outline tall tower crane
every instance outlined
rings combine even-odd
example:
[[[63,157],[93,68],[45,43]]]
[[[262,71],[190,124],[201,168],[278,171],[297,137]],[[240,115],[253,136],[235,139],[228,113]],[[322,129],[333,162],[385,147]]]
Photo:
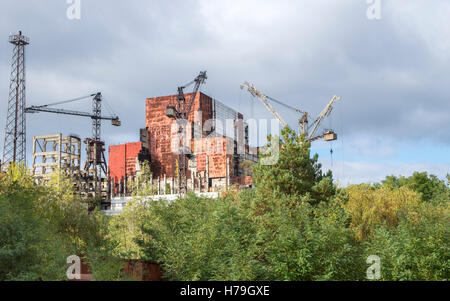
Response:
[[[304,134],[306,138],[306,141],[315,141],[323,138],[326,141],[332,141],[337,140],[337,135],[334,131],[330,130],[325,130],[321,135],[314,136],[322,121],[332,113],[334,102],[341,100],[341,97],[335,96],[334,95],[332,99],[321,113],[316,119],[312,126],[308,128],[309,118],[309,114],[303,111],[292,107],[266,95],[261,92],[254,87],[254,85],[247,82],[241,85],[241,89],[247,88],[251,95],[258,98],[266,107],[280,122],[284,127],[290,127],[287,123],[273,107],[269,103],[267,100],[270,100],[298,113],[302,114],[302,116],[299,120],[299,124],[301,129],[302,134]]]
[[[179,127],[178,134],[182,134],[183,129],[187,128],[183,124],[186,123],[191,111],[197,94],[199,90],[201,85],[205,83],[207,79],[206,71],[202,71],[194,80],[181,87],[178,87],[177,91],[178,91],[177,101],[175,105],[171,103],[166,109],[166,113],[167,117],[175,119]],[[182,135],[179,135],[180,142],[179,140],[180,149],[178,152],[178,177],[179,189],[181,193],[187,192],[187,176],[186,178],[187,170],[187,157],[184,143]],[[187,102],[185,95],[184,90],[193,84],[195,84],[191,98]]]
[[[59,114],[92,118],[92,138],[88,138],[85,140],[87,153],[86,163],[84,169],[87,174],[91,174],[94,179],[94,189],[96,197],[101,195],[101,187],[102,171],[106,175],[108,169],[104,153],[105,149],[105,143],[101,139],[101,120],[110,120],[113,126],[121,126],[121,122],[118,116],[114,115],[110,116],[101,116],[102,94],[99,92],[90,95],[69,100],[38,106],[32,106],[25,109],[25,113],[42,113],[40,112]],[[89,98],[92,98],[92,113],[52,108],[49,107],[73,102]]]

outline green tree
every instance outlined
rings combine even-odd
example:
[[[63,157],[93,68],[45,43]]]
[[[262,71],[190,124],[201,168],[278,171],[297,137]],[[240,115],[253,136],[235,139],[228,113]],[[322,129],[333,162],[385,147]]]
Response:
[[[45,195],[43,190],[35,184],[33,179],[24,166],[13,164],[0,180],[0,280],[62,280],[65,276],[65,260],[70,249],[64,244],[63,239],[40,213],[37,209],[37,201]]]
[[[316,153],[311,159],[310,147],[310,143],[305,141],[304,136],[297,136],[294,131],[286,127],[282,131],[282,138],[280,141],[279,155],[278,159],[274,165],[266,165],[260,160],[253,170],[253,177],[257,193],[261,195],[270,196],[283,194],[286,195],[293,195],[310,196],[310,201],[314,204],[324,201],[328,201],[335,193],[336,189],[333,184],[331,171],[324,175],[322,172],[321,165],[318,161],[318,156]],[[269,137],[269,148],[273,142],[271,137]],[[276,137],[272,139],[280,139]]]
[[[106,217],[97,211],[88,213],[88,202],[78,199],[74,193],[72,182],[60,173],[54,173],[46,184],[37,184],[25,166],[12,164],[6,175],[0,176],[0,244],[0,280],[67,280],[66,273],[68,266],[66,262],[67,257],[73,255],[82,255],[86,256],[91,265],[95,279],[104,280],[119,279],[117,275],[121,276],[121,269],[116,258],[112,256],[113,245],[106,237]],[[111,272],[116,267],[115,273]]]
[[[347,226],[347,214],[336,201],[323,202],[317,205],[312,205],[306,200],[292,201],[291,198],[286,197],[274,200],[272,210],[266,212],[262,215],[256,217],[258,228],[258,259],[263,265],[265,280],[311,281],[316,280],[361,280],[361,269],[363,265],[360,248],[351,231]]]
[[[108,226],[109,232],[108,236],[115,244],[114,254],[122,258],[133,259],[141,259],[142,255],[142,251],[135,241],[139,240],[146,241],[146,236],[142,230],[145,220],[149,218],[148,204],[149,197],[155,194],[157,190],[152,184],[153,175],[151,171],[149,162],[145,161],[142,165],[140,171],[133,182],[130,182],[130,190],[132,191],[133,198],[125,207],[122,213],[119,215],[111,217]]]
[[[350,227],[355,233],[356,238],[361,241],[367,239],[378,226],[385,225],[389,228],[393,228],[398,225],[399,217],[402,211],[407,211],[416,210],[420,202],[420,195],[407,187],[392,188],[383,186],[379,187],[373,187],[368,184],[363,184],[359,185],[354,185],[350,186],[345,189],[345,195],[343,198],[343,206],[351,219]]]
[[[145,253],[145,259],[162,262],[166,278],[170,280],[251,280],[256,278],[255,273],[256,260],[253,253],[256,239],[256,232],[255,225],[244,212],[230,202],[224,199],[213,200],[190,195],[171,204],[165,201],[154,202],[149,206],[150,216],[146,221],[144,231],[150,238],[147,242],[139,241]]]
[[[135,179],[133,182],[129,182],[129,191],[132,191],[132,195],[136,197],[144,197],[156,194],[156,190],[152,182],[153,178],[153,174],[151,170],[150,165],[148,161],[144,161],[142,164],[141,169],[137,174]]]
[[[437,201],[448,200],[450,195],[450,187],[446,185],[445,181],[441,180],[435,175],[430,175],[426,172],[415,172],[412,176],[408,177],[402,177],[389,176],[381,182],[385,186],[397,188],[406,186],[412,189],[421,195],[421,199],[428,202],[431,201]]]
[[[323,176],[317,155],[310,158],[310,144],[305,142],[303,137],[297,137],[293,131],[286,128],[282,131],[283,141],[280,145],[279,160],[273,165],[265,165],[260,161],[253,171],[257,189],[241,192],[231,191],[223,198],[215,200],[200,198],[190,195],[186,198],[170,203],[162,201],[149,204],[149,214],[142,231],[148,236],[147,242],[138,241],[147,259],[163,263],[166,277],[171,280],[327,280],[362,279],[363,270],[362,250],[348,226],[349,217],[338,201],[332,200],[337,191],[332,182],[331,173]],[[269,144],[274,141],[269,137]]]
[[[126,205],[123,211],[120,215],[110,217],[108,225],[108,237],[115,243],[114,254],[120,258],[133,259],[142,259],[142,250],[136,242],[140,240],[146,243],[147,237],[142,229],[146,221],[151,217],[148,208],[147,203],[144,198],[140,197],[141,198],[135,198]]]
[[[263,212],[260,209],[261,201],[253,191],[231,194],[224,198],[215,200],[199,198],[192,195],[172,203],[162,201],[152,203],[149,207],[150,215],[145,224],[144,231],[150,239],[138,242],[145,254],[144,259],[162,262],[167,279],[191,281],[202,280],[335,280],[362,279],[364,269],[362,253],[351,231],[347,226],[347,214],[336,201],[324,202],[315,207],[307,201],[297,200],[293,202],[288,196],[273,200],[272,206]]]

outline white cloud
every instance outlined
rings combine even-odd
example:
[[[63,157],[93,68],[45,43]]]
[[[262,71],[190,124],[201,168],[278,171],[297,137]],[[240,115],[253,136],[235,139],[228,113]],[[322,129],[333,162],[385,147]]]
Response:
[[[65,16],[65,1],[53,1],[45,5],[35,2],[5,0],[1,2],[0,36],[5,38],[20,27],[33,41],[28,50],[28,101],[33,104],[57,101],[90,93],[92,89],[102,91],[123,122],[122,128],[103,127],[107,145],[138,137],[138,129],[144,125],[145,97],[174,94],[177,86],[189,81],[203,68],[210,74],[205,90],[213,97],[244,113],[249,113],[251,105],[238,86],[247,79],[268,95],[317,115],[334,93],[343,96],[342,103],[337,104],[332,117],[332,126],[345,142],[346,156],[361,156],[368,160],[387,160],[397,154],[402,145],[414,143],[426,137],[431,145],[438,143],[450,143],[450,113],[448,74],[449,67],[450,3],[446,0],[384,1],[382,20],[374,22],[366,19],[367,1],[310,0],[306,1],[283,0],[277,1],[245,0],[134,1],[130,2],[84,1],[81,21],[68,21]],[[0,44],[0,97],[7,98],[11,47],[6,41]],[[66,118],[57,130],[77,132],[81,135],[89,135],[89,125],[85,122]],[[32,129],[40,134],[52,130],[49,120],[31,119]],[[298,115],[277,106],[277,108],[295,128]],[[262,105],[256,101],[254,117],[271,118]],[[0,106],[0,121],[4,124],[5,106]],[[323,126],[328,127],[328,119]]]
[[[379,182],[389,175],[402,176],[410,176],[415,172],[428,172],[429,174],[433,174],[445,180],[445,176],[450,173],[450,164],[438,164],[420,163],[410,164],[400,163],[396,164],[361,162],[338,162],[331,167],[328,162],[324,164],[324,170],[332,170],[336,181],[341,186],[346,186],[351,184],[372,183]]]
[[[393,28],[409,38],[414,38],[419,37],[425,41],[429,49],[436,57],[443,61],[448,61],[450,58],[450,40],[442,37],[450,37],[450,29],[448,16],[450,15],[450,2],[446,0],[433,0],[431,5],[430,0],[423,0],[407,1],[407,4],[403,1],[392,1],[386,1],[386,6],[385,10],[392,20]]]

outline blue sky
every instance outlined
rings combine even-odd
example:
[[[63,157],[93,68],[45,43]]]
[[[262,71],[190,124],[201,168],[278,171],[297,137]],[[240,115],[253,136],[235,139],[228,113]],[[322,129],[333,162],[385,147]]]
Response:
[[[254,102],[253,109],[247,92],[240,90],[239,85],[248,80],[266,94],[316,116],[335,93],[344,99],[337,103],[331,119],[324,122],[324,127],[332,127],[339,135],[339,140],[333,143],[334,154],[333,167],[330,158],[330,145],[320,141],[313,145],[313,151],[318,152],[324,168],[331,168],[339,182],[344,184],[377,181],[390,174],[410,175],[414,170],[427,171],[443,178],[450,172],[450,30],[450,1],[446,0],[381,0],[381,20],[369,20],[366,13],[369,6],[365,0],[280,0],[276,1],[248,0],[109,1],[103,0],[81,0],[81,20],[68,20],[66,13],[68,6],[65,0],[1,0],[0,8],[0,101],[7,102],[11,48],[7,41],[9,35],[21,30],[32,39],[27,51],[27,100],[29,105],[49,103],[101,91],[108,102],[122,120],[123,126],[116,129],[104,122],[102,134],[108,145],[138,140],[139,128],[144,127],[145,98],[176,93],[176,87],[194,78],[200,70],[207,70],[209,77],[203,92],[243,113],[246,117],[273,118],[260,102]],[[48,115],[32,115],[27,118],[28,142],[36,135],[61,132],[65,135],[75,133],[83,137],[90,137],[90,120]],[[278,106],[274,105],[292,127],[296,127],[296,114]],[[90,111],[89,103],[72,104],[68,109]],[[0,127],[5,127],[6,105],[0,107]],[[2,149],[4,134],[0,131],[0,145]]]

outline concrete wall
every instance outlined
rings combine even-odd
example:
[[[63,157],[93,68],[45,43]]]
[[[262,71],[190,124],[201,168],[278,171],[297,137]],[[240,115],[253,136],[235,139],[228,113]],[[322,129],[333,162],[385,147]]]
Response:
[[[109,216],[120,215],[123,211],[126,205],[134,199],[133,197],[116,197],[111,200],[111,208],[104,210],[105,214]],[[167,195],[157,195],[151,196],[144,198],[144,202],[150,202],[154,201],[165,200],[171,203],[184,196],[178,194],[171,194]],[[203,197],[213,199],[217,199],[221,194],[217,192],[213,192],[211,193],[195,193],[199,197]]]

